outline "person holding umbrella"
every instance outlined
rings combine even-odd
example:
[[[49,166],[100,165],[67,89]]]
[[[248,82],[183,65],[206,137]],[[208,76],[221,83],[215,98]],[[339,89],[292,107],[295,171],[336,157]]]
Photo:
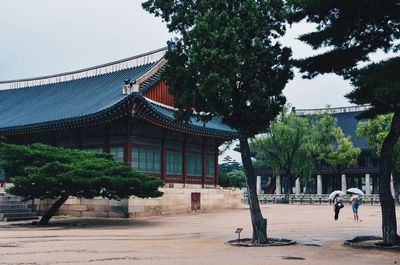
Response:
[[[344,207],[343,203],[342,202],[342,198],[341,194],[336,194],[333,200],[334,206],[334,213],[335,211],[334,220],[336,221],[338,220],[340,209]]]
[[[344,207],[343,203],[342,202],[342,195],[345,193],[339,190],[337,190],[333,192],[329,195],[330,200],[331,199],[333,198],[333,206],[335,215],[334,216],[334,220],[337,221],[339,216],[340,209]]]
[[[360,201],[361,201],[359,196],[365,194],[359,189],[355,188],[351,188],[346,191],[352,195],[350,199],[350,200],[352,207],[354,221],[359,221],[358,209],[359,207]]]

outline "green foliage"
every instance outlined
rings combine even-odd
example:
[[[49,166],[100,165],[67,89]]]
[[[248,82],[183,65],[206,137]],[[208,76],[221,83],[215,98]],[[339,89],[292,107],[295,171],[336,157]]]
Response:
[[[361,150],[358,148],[353,147],[350,137],[345,137],[341,133],[337,140],[337,147],[331,150],[324,154],[321,158],[327,162],[330,165],[335,168],[339,171],[343,168],[353,166],[357,164],[357,160]]]
[[[174,104],[179,110],[176,114],[177,118],[186,122],[195,111],[201,120],[206,121],[215,116],[221,116],[222,122],[238,130],[243,164],[245,168],[247,185],[249,189],[250,206],[253,228],[253,242],[266,243],[268,240],[266,232],[266,221],[262,216],[258,203],[254,180],[254,171],[252,167],[249,146],[247,139],[264,129],[282,109],[286,100],[281,92],[292,75],[290,59],[291,49],[281,46],[278,40],[285,32],[285,13],[283,0],[182,0],[178,1],[148,0],[142,4],[146,10],[162,18],[167,24],[169,31],[179,33],[175,47],[169,49],[165,57],[169,61],[165,67],[163,75],[168,84],[169,91],[174,97]]]
[[[373,147],[374,153],[373,153],[376,157],[380,157],[381,150],[383,143],[389,132],[393,115],[394,114],[387,114],[385,115],[380,115],[376,117],[365,122],[360,122],[357,127],[357,136],[365,138],[370,146]],[[393,157],[395,167],[397,171],[400,171],[400,141],[398,141],[394,148],[394,152]]]
[[[167,81],[169,89],[175,100],[174,104],[180,111],[176,116],[185,121],[196,110],[202,120],[207,120],[216,115],[221,116],[224,123],[238,130],[243,135],[251,136],[263,129],[280,111],[286,101],[281,91],[292,76],[289,60],[291,53],[290,48],[282,48],[276,39],[285,33],[283,1],[277,0],[264,1],[246,0],[194,0],[174,1],[150,0],[143,3],[145,9],[166,21],[169,30],[180,34],[180,38],[176,40],[176,47],[168,51],[166,55],[168,62],[164,72],[164,77]]]
[[[245,177],[244,179],[245,174],[243,170],[243,166],[239,163],[233,160],[230,156],[225,156],[222,163],[218,165],[219,169],[218,168],[219,176],[219,185],[223,187],[233,187],[240,188],[244,186],[245,186]]]
[[[256,138],[252,142],[252,147],[257,151],[257,163],[262,165],[271,167],[276,175],[283,169],[290,178],[288,185],[292,185],[296,177],[301,175],[306,183],[315,168],[316,160],[323,160],[335,168],[354,165],[357,161],[358,156],[362,150],[353,147],[350,138],[346,138],[338,126],[335,118],[327,112],[320,116],[309,117],[307,118],[297,116],[292,112],[288,112],[287,107],[284,110],[271,125],[266,135]]]
[[[227,177],[229,185],[229,186],[237,188],[241,188],[245,186],[245,174],[243,170],[234,170],[228,173],[227,172]]]
[[[394,112],[399,112],[400,108],[400,57],[396,57],[386,61],[371,64],[361,69],[352,70],[349,74],[351,82],[354,87],[353,91],[345,96],[353,103],[358,104],[369,104],[373,107],[367,111],[362,117],[374,117],[380,114],[386,114]]]
[[[219,169],[218,168],[219,172],[223,172],[228,173],[234,170],[243,170],[243,166],[239,163],[233,160],[230,156],[225,156],[221,164],[218,165]]]
[[[157,177],[150,177],[140,173],[133,172],[129,166],[112,160],[109,154],[102,154],[87,152],[82,152],[78,150],[59,148],[49,146],[41,144],[35,144],[27,146],[22,146],[3,143],[0,143],[0,154],[1,166],[6,171],[7,175],[12,177],[13,187],[9,189],[10,193],[30,199],[36,198],[45,199],[53,199],[62,196],[75,196],[79,198],[92,198],[98,196],[111,199],[120,199],[127,198],[132,195],[143,197],[157,197],[163,194],[157,190],[163,184]]]
[[[325,52],[296,62],[306,77],[311,78],[317,75],[332,72],[343,75],[347,78],[351,78],[351,82],[355,87],[353,91],[347,95],[351,102],[358,104],[370,104],[371,108],[359,117],[372,118],[380,114],[394,113],[391,129],[382,146],[381,156],[379,160],[380,182],[380,195],[382,207],[382,221],[383,239],[386,244],[400,241],[397,230],[394,204],[390,194],[390,175],[392,170],[393,150],[400,136],[400,129],[398,125],[400,121],[400,95],[398,71],[399,67],[399,59],[395,58],[378,64],[373,64],[359,70],[352,70],[360,61],[367,61],[370,54],[378,50],[397,52],[400,48],[399,40],[400,36],[400,6],[398,0],[383,0],[379,1],[361,0],[350,1],[346,0],[328,0],[324,1],[310,0],[287,0],[292,22],[297,22],[305,18],[309,21],[317,24],[315,32],[302,35],[300,39],[309,44],[315,49],[328,48]]]
[[[397,41],[400,37],[400,7],[397,0],[382,0],[378,1],[362,0],[326,0],[322,1],[312,0],[288,0],[287,5],[290,15],[290,22],[298,22],[305,18],[309,22],[316,23],[316,28],[313,32],[301,35],[298,39],[310,45],[315,49],[324,48],[329,48],[328,50],[317,55],[298,61],[298,65],[305,76],[311,78],[319,74],[334,72],[338,74],[342,74],[347,70],[351,69],[356,66],[358,62],[368,60],[368,54],[381,49],[386,52],[399,50],[400,46]]]
[[[380,157],[380,151],[384,141],[389,131],[391,122],[393,116],[391,113],[386,115],[380,115],[376,117],[365,122],[358,122],[356,133],[358,137],[362,137],[366,139],[369,146],[373,148],[374,153],[376,157]]]
[[[292,112],[288,112],[287,107],[284,110],[270,126],[266,135],[255,138],[251,144],[257,154],[256,157],[259,164],[271,166],[277,176],[281,170],[285,170],[288,175],[292,176],[303,173],[303,174],[310,175],[313,165],[313,161],[309,159],[314,149],[310,140],[310,127],[309,120],[304,118],[298,117]]]

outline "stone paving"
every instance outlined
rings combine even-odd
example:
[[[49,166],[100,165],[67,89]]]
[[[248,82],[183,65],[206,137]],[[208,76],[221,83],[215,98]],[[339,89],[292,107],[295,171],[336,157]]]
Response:
[[[235,247],[225,244],[226,241],[236,238],[235,230],[239,227],[243,228],[242,237],[251,237],[251,227],[248,209],[193,214],[134,219],[79,219],[58,217],[51,226],[45,228],[29,226],[13,225],[6,223],[0,223],[0,264],[21,265],[77,264],[105,264],[110,265],[141,264],[191,265],[198,264],[216,265],[227,264],[239,265],[250,264],[254,265],[263,264],[336,264],[400,264],[400,251],[354,249],[343,245],[343,241],[358,235],[380,235],[380,223],[381,215],[379,206],[360,206],[361,222],[354,222],[349,204],[342,210],[338,221],[334,222],[332,205],[262,205],[263,215],[268,218],[268,232],[270,237],[280,237],[296,240],[298,244],[291,246],[257,248]],[[400,221],[400,208],[397,208],[397,216]]]

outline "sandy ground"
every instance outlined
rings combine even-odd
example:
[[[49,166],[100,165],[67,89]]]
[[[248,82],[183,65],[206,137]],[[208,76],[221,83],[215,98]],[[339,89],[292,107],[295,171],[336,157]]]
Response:
[[[400,251],[354,249],[343,245],[343,241],[358,235],[380,235],[380,206],[360,206],[361,222],[354,222],[352,218],[351,207],[347,206],[343,209],[338,221],[333,221],[333,211],[331,206],[296,205],[267,205],[262,207],[263,214],[268,220],[268,232],[270,237],[282,237],[296,240],[297,244],[293,246],[258,248],[233,247],[224,243],[238,236],[233,232],[239,227],[243,228],[242,237],[251,237],[251,224],[248,210],[234,210],[211,213],[195,213],[186,215],[168,216],[138,219],[113,219],[113,220],[57,218],[52,226],[46,228],[13,226],[8,223],[0,223],[0,264],[31,264],[37,265],[60,264],[141,264],[191,265],[198,264],[217,265],[226,264],[254,265],[263,264],[305,264],[309,265],[320,264],[381,264],[400,264]],[[400,221],[400,208],[397,208],[397,216]],[[314,244],[322,246],[308,246],[304,244]]]

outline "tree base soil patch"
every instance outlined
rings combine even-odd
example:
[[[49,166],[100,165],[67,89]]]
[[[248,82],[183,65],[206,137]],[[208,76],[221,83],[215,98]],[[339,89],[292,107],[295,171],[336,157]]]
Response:
[[[234,246],[243,247],[260,247],[279,246],[283,246],[292,245],[296,244],[296,242],[292,240],[281,238],[268,238],[269,242],[265,244],[263,244],[253,243],[251,238],[246,238],[242,239],[237,239],[228,241],[227,244]]]
[[[348,240],[344,241],[344,245],[350,246],[354,248],[375,249],[382,249],[395,250],[400,251],[400,244],[391,245],[385,244],[383,243],[382,238],[383,237],[373,236],[357,236],[350,240]]]

